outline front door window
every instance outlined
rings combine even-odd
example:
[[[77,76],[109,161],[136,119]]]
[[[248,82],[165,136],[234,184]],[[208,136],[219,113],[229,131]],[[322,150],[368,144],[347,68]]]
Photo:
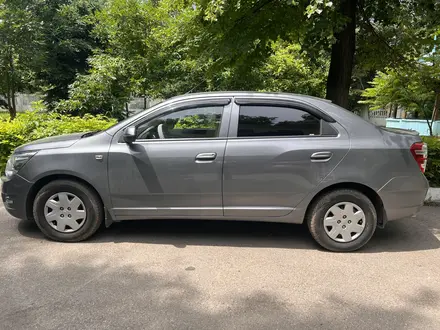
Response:
[[[222,120],[223,106],[205,106],[179,110],[164,114],[139,125],[137,128],[137,140],[162,139],[174,139],[215,138],[219,136],[220,125]]]

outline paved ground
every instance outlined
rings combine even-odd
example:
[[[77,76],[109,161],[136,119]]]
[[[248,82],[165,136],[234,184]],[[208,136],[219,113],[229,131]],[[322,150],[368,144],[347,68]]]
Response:
[[[170,221],[121,223],[101,232],[92,240],[77,244],[66,244],[51,242],[44,239],[34,224],[9,217],[0,205],[0,329],[102,329],[106,328],[173,329],[393,329],[440,329],[440,208],[425,207],[417,218],[390,223],[385,230],[379,230],[367,248],[358,253],[340,254],[322,251],[314,244],[304,227],[278,224]]]

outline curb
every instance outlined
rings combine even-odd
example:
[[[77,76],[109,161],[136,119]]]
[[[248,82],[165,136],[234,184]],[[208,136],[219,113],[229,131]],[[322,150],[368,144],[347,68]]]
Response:
[[[425,198],[425,205],[438,206],[440,206],[440,188],[429,188],[428,192]]]

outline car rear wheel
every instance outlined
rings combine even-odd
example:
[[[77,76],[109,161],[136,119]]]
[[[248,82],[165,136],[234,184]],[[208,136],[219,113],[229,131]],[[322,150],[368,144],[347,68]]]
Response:
[[[69,180],[56,180],[43,187],[38,193],[34,201],[33,208],[33,212],[36,223],[45,236],[53,240],[67,242],[78,242],[86,239],[95,233],[101,224],[104,217],[104,213],[102,204],[96,192],[91,189],[87,186],[81,183]]]
[[[311,234],[317,243],[326,249],[339,252],[354,251],[364,246],[371,238],[376,228],[377,220],[377,216],[375,208],[370,199],[359,191],[350,189],[340,189],[326,193],[316,200],[311,206],[307,215],[307,223]]]

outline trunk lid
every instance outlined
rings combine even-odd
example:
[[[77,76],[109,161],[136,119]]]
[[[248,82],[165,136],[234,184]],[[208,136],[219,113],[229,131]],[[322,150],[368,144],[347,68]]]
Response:
[[[382,127],[378,127],[383,137],[384,141],[386,145],[395,145],[397,144],[400,148],[405,149],[409,149],[412,144],[423,141],[417,131],[397,128]]]
[[[405,149],[409,150],[423,174],[426,170],[426,166],[428,157],[428,149],[426,143],[423,143],[422,139],[417,131],[397,128],[387,128],[381,127],[380,129],[382,133],[385,145],[390,146],[396,146],[400,149],[404,150]]]
[[[406,135],[419,136],[419,134],[417,131],[413,130],[404,129],[398,128],[384,127],[380,127],[380,129],[384,131],[393,133]]]

